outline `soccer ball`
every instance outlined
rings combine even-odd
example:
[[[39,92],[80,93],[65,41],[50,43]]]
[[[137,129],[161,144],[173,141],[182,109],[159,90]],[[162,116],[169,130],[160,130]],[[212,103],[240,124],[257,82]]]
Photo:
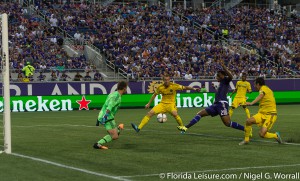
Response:
[[[157,115],[157,120],[159,123],[163,123],[167,121],[167,115],[163,113],[161,113]]]

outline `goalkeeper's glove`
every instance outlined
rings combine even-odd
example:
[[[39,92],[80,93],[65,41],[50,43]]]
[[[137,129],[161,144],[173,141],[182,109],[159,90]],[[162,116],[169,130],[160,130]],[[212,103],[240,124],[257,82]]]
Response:
[[[103,117],[102,119],[101,117],[100,124],[104,125],[107,120],[107,119],[109,115],[107,112]]]

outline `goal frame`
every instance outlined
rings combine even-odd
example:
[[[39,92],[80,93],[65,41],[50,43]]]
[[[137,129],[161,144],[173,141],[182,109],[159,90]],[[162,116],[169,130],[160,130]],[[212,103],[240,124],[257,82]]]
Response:
[[[2,41],[2,69],[3,67],[2,74],[3,80],[2,87],[2,91],[4,103],[3,120],[4,130],[4,152],[8,154],[12,154],[11,143],[11,120],[10,99],[10,87],[9,89],[10,83],[10,72],[9,65],[10,67],[9,59],[9,55],[8,34],[8,17],[6,13],[2,14],[1,13],[1,17]]]

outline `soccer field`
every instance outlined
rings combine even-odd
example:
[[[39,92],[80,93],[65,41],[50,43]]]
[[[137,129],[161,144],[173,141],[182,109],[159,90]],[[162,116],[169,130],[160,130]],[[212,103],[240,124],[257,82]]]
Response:
[[[239,146],[238,144],[243,138],[243,132],[225,127],[219,117],[205,117],[185,134],[181,134],[176,128],[177,123],[169,114],[167,123],[160,124],[153,117],[140,133],[136,133],[130,126],[130,122],[139,123],[148,110],[140,109],[122,109],[117,113],[116,122],[125,124],[125,129],[121,134],[119,140],[109,143],[109,150],[96,150],[92,148],[93,144],[106,134],[104,128],[94,126],[99,111],[45,112],[12,113],[12,155],[0,154],[0,181],[29,180],[71,180],[85,181],[90,180],[138,180],[222,180],[216,178],[218,174],[224,180],[294,180],[292,177],[288,178],[288,173],[294,174],[300,170],[300,138],[299,105],[278,105],[278,119],[271,131],[281,131],[282,139],[291,143],[279,145],[275,140],[258,138],[258,127],[253,126],[253,141],[249,145]],[[194,116],[199,109],[185,108],[178,111],[184,122],[188,123]],[[246,116],[242,108],[238,108],[233,115],[232,120],[244,124]],[[250,108],[251,115],[257,112],[258,107],[254,106]],[[282,174],[280,178],[275,178],[278,174]],[[208,176],[216,179],[209,179]],[[0,140],[3,142],[3,136]]]

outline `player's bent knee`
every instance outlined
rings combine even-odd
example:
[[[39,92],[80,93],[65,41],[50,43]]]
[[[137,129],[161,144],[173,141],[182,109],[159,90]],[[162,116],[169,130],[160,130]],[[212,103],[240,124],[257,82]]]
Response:
[[[265,134],[263,133],[259,133],[259,136],[262,138],[264,138]]]
[[[197,113],[197,114],[202,117],[208,116],[209,115],[205,109],[202,110]]]
[[[228,127],[230,127],[230,121],[224,120],[222,120],[223,124]]]
[[[178,115],[177,111],[176,113],[172,113],[172,115],[174,118],[178,116]]]
[[[230,127],[230,123],[226,122],[223,122],[224,125],[228,127]]]
[[[155,113],[150,111],[146,114],[150,117],[152,117]]]
[[[115,135],[113,135],[112,138],[113,140],[117,140],[119,137],[119,135],[117,134]]]
[[[247,127],[248,126],[252,125],[252,123],[251,119],[247,119],[246,122]]]
[[[261,138],[265,138],[264,137],[266,133],[267,132],[261,131],[259,131],[259,135]]]

